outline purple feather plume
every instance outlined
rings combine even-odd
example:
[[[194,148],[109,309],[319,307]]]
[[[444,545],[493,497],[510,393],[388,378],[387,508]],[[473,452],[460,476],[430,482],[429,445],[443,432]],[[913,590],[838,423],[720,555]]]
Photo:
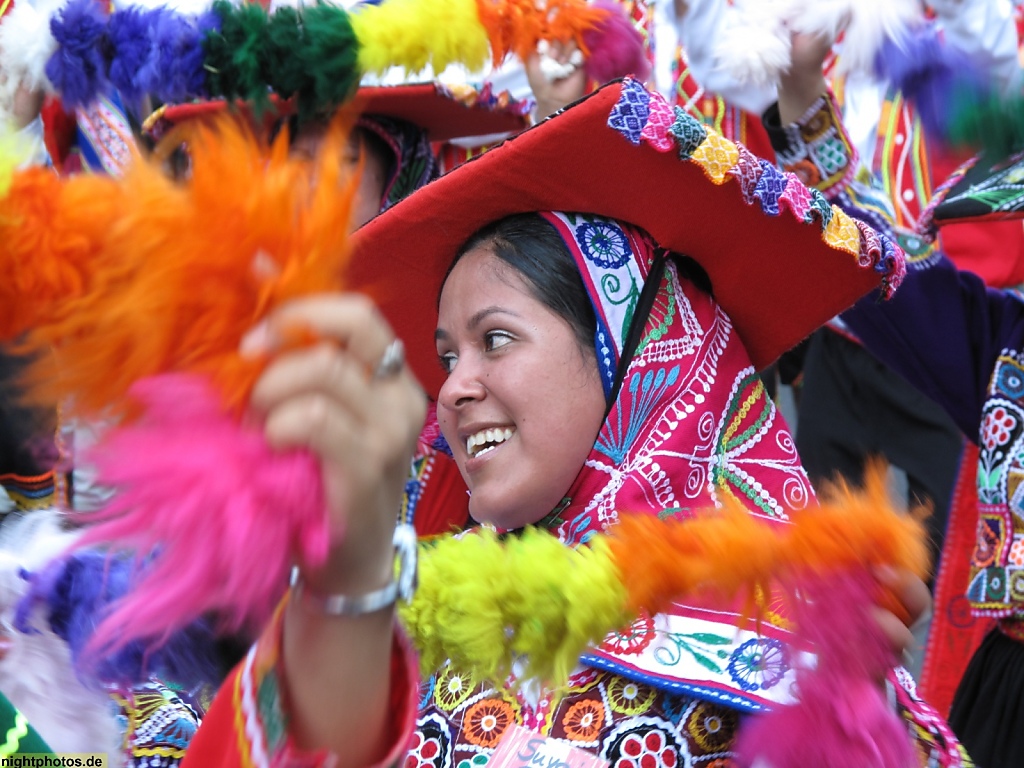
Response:
[[[130,6],[126,9],[116,11],[111,15],[108,26],[107,38],[110,50],[109,65],[109,79],[114,88],[131,104],[138,104],[147,91],[140,82],[145,66],[151,57],[152,38],[151,31],[156,12]]]
[[[620,3],[615,0],[596,0],[593,5],[609,12],[605,20],[594,28],[584,33],[583,40],[589,52],[584,67],[588,78],[603,83],[631,74],[640,81],[646,80],[650,73],[650,65],[645,54],[643,37],[626,15]]]
[[[182,15],[166,8],[158,8],[152,11],[152,38],[149,58],[140,70],[138,78],[143,91],[152,94],[165,103],[179,103],[201,94],[202,70],[202,35],[195,18]],[[199,85],[194,84],[197,78],[195,70],[199,70]]]
[[[110,555],[102,551],[86,550],[56,560],[40,572],[26,576],[31,581],[28,593],[18,606],[16,626],[19,631],[29,633],[36,631],[29,623],[29,616],[37,605],[42,604],[52,631],[68,643],[79,676],[86,684],[98,680],[104,683],[134,684],[151,676],[188,686],[203,682],[219,683],[233,659],[221,663],[218,653],[218,643],[207,621],[197,621],[157,643],[133,641],[113,654],[98,658],[89,654],[87,647],[95,628],[108,613],[110,605],[129,591],[138,572],[139,563],[130,557]]]
[[[87,106],[108,89],[101,44],[106,27],[106,19],[95,0],[71,0],[50,22],[51,33],[59,46],[46,65],[46,76],[60,94],[65,105],[72,108]]]
[[[987,98],[989,91],[987,80],[972,59],[958,49],[941,40],[935,27],[928,25],[898,39],[887,38],[876,56],[876,71],[880,77],[892,83],[915,107],[925,129],[933,138],[947,138],[950,122],[954,115],[953,105],[967,96],[980,102]]]

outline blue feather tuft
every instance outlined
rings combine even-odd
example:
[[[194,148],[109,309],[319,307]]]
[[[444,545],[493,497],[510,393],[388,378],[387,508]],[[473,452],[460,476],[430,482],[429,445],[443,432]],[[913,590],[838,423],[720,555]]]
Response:
[[[42,571],[29,577],[30,589],[18,607],[15,624],[19,632],[37,632],[29,623],[29,615],[37,605],[43,604],[51,630],[69,644],[73,661],[81,679],[88,685],[96,682],[131,685],[153,677],[187,686],[203,683],[220,683],[234,659],[224,660],[219,657],[220,644],[208,622],[198,621],[171,636],[132,642],[115,654],[101,658],[93,658],[85,651],[95,628],[109,612],[111,604],[127,592],[139,574],[139,563],[131,557],[110,555],[97,550],[85,550],[55,561]]]
[[[930,136],[942,140],[947,139],[957,105],[965,98],[984,100],[988,97],[990,90],[987,79],[969,56],[941,40],[935,27],[930,24],[898,39],[887,38],[876,56],[876,71],[880,77],[890,82],[914,105],[924,127]]]
[[[87,106],[107,91],[109,84],[106,79],[104,61],[101,51],[101,44],[107,21],[95,0],[71,0],[50,22],[50,28],[58,47],[47,63],[45,68],[46,76],[61,95],[64,104],[70,108]]]
[[[109,63],[109,79],[114,88],[118,90],[128,103],[133,105],[138,104],[147,92],[142,80],[146,65],[152,57],[152,40],[151,31],[157,12],[129,6],[128,8],[114,12],[109,19],[107,37],[110,52]]]

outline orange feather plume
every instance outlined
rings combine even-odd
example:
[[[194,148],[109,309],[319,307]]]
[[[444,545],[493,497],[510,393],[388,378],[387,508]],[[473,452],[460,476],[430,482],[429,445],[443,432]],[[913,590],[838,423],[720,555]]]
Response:
[[[338,289],[347,253],[351,208],[356,185],[342,165],[346,126],[340,120],[329,130],[315,161],[290,158],[285,134],[267,148],[243,121],[226,115],[211,124],[197,125],[190,136],[191,174],[183,183],[170,180],[155,161],[136,163],[121,181],[122,210],[111,222],[101,249],[100,270],[91,289],[59,320],[34,330],[28,342],[34,348],[52,347],[56,354],[42,357],[28,373],[34,397],[48,401],[74,395],[74,407],[81,413],[98,413],[123,407],[128,387],[143,377],[166,372],[198,372],[208,374],[220,388],[225,404],[236,409],[244,404],[265,362],[242,358],[237,350],[243,334],[271,310],[294,297]]]
[[[64,184],[52,170],[34,166],[15,175],[8,193],[0,202],[0,341],[10,341],[31,328],[65,315],[73,301],[90,291],[101,244],[121,205],[117,181],[106,176],[80,176]]]
[[[490,41],[493,62],[497,67],[511,52],[525,62],[535,51],[540,40],[566,42],[572,39],[586,57],[589,52],[583,38],[585,32],[599,25],[609,15],[607,10],[593,7],[584,0],[547,0],[542,11],[534,0],[477,0],[477,15]]]
[[[609,531],[608,543],[614,562],[619,563],[631,610],[662,611],[677,597],[709,590],[721,595],[745,594],[749,606],[757,605],[756,594],[768,594],[773,583],[792,582],[801,575],[832,573],[874,566],[908,569],[920,576],[927,574],[929,558],[921,513],[904,514],[894,510],[889,499],[884,468],[873,465],[867,474],[864,489],[852,489],[844,483],[825,489],[820,505],[793,513],[792,524],[781,528],[758,521],[735,500],[693,526],[684,521],[667,525],[656,517],[624,514],[617,525]]]

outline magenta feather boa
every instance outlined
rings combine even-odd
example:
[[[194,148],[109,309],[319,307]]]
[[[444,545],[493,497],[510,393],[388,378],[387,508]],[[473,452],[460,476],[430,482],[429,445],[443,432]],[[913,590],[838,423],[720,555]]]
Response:
[[[799,703],[778,707],[765,715],[751,716],[740,731],[737,748],[741,764],[788,768],[823,765],[832,768],[910,768],[919,764],[907,728],[887,699],[880,671],[894,667],[895,655],[871,611],[878,586],[868,573],[825,576],[815,575],[799,586],[793,610],[800,637],[810,643],[817,659],[798,668],[796,683]]]
[[[111,504],[93,516],[96,522],[78,543],[79,548],[105,542],[113,551],[122,546],[134,553],[139,571],[134,588],[113,606],[92,637],[89,650],[108,653],[140,639],[157,645],[205,614],[217,616],[219,630],[259,629],[286,590],[289,567],[295,561],[314,568],[326,560],[330,538],[319,464],[309,451],[274,452],[258,429],[240,426],[233,416],[224,412],[214,387],[195,375],[168,374],[140,380],[131,391],[145,410],[140,420],[113,429],[96,447],[91,462],[97,467],[100,483],[119,489]]]

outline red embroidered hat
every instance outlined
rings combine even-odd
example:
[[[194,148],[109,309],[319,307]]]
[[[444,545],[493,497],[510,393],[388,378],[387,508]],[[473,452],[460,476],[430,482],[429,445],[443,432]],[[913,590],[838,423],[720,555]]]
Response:
[[[697,259],[710,278],[717,301],[730,316],[756,367],[762,368],[870,290],[880,286],[887,297],[898,284],[906,270],[902,251],[891,241],[827,203],[821,194],[706,127],[630,78],[607,85],[559,113],[419,189],[355,233],[346,284],[372,293],[406,346],[409,361],[428,393],[435,396],[444,378],[434,352],[433,336],[437,297],[448,266],[461,245],[480,227],[514,213],[555,210],[598,214],[644,228],[661,246]],[[382,258],[399,278],[382,284]]]
[[[447,86],[435,81],[387,86],[366,86],[359,88],[353,100],[354,112],[405,120],[425,130],[430,141],[441,142],[455,138],[509,133],[523,130],[528,124],[529,102],[514,100],[506,93],[494,94],[489,85],[478,91],[468,86]],[[223,99],[163,106],[154,112],[143,124],[144,132],[158,138],[170,127],[176,124],[220,113],[227,104]],[[292,114],[295,108],[294,100],[284,101],[274,98],[270,118],[275,119]]]

